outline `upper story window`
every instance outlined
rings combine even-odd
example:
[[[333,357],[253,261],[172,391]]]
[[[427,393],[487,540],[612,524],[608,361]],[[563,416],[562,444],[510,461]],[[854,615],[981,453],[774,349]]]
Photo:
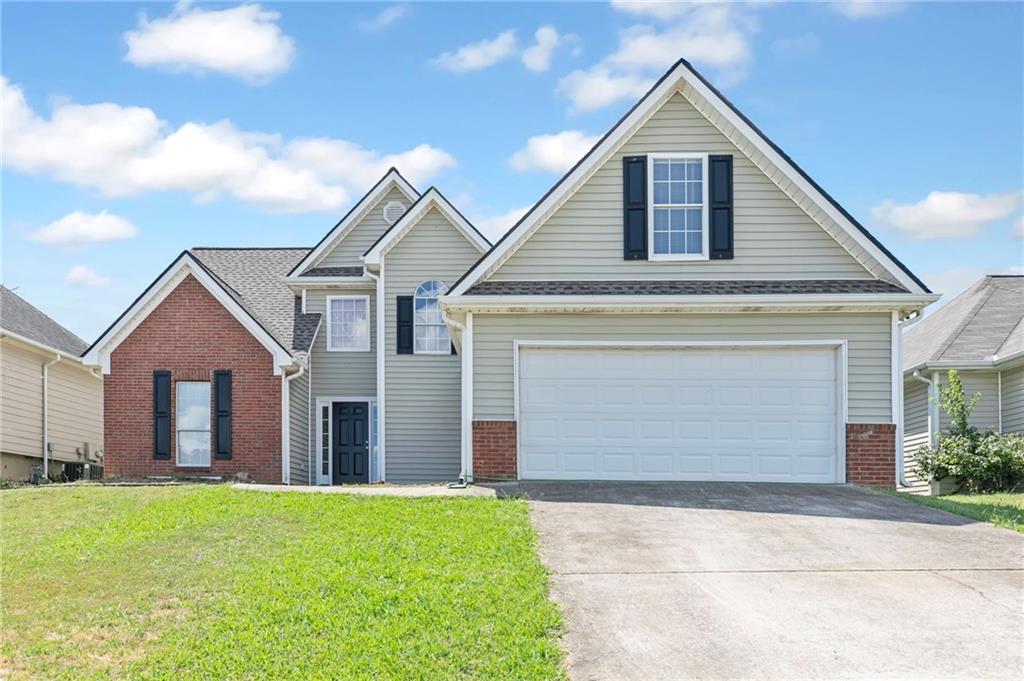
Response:
[[[648,213],[648,240],[651,260],[699,260],[708,258],[707,154],[650,154],[648,158],[648,195],[650,203]]]
[[[421,282],[414,293],[414,354],[449,354],[451,348],[448,330],[442,316],[438,297],[446,293],[448,289],[442,282],[435,280]]]
[[[328,296],[327,301],[327,324],[328,328],[327,347],[329,351],[370,351],[369,296]]]
[[[178,467],[210,467],[211,421],[210,398],[210,382],[204,381],[176,381],[175,420],[177,453],[176,460]]]

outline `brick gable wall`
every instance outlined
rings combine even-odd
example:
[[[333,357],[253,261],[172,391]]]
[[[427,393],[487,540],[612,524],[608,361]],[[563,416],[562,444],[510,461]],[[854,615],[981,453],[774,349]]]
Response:
[[[217,475],[227,477],[244,474],[260,482],[281,483],[281,376],[274,376],[272,355],[192,276],[187,276],[111,354],[111,370],[104,380],[105,474],[121,477]],[[225,368],[232,371],[233,443],[231,460],[212,459],[209,468],[179,468],[175,462],[175,388],[171,389],[171,459],[153,459],[153,370],[171,370],[172,380],[212,380],[212,371]]]

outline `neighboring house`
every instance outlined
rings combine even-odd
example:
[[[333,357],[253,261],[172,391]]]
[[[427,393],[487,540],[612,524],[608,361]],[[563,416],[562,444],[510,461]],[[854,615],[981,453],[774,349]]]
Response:
[[[66,472],[72,477],[82,477],[84,465],[101,466],[103,453],[103,379],[97,370],[83,365],[80,356],[88,344],[4,286],[0,286],[0,415],[0,479],[21,481],[30,477],[33,466],[42,465],[49,476],[56,478]]]
[[[916,471],[916,454],[922,446],[935,442],[939,433],[949,427],[949,417],[938,405],[938,388],[946,383],[949,371],[956,369],[967,397],[980,394],[969,423],[983,431],[1024,432],[1024,276],[990,275],[980,280],[940,309],[907,329],[903,338],[904,416],[904,447],[905,479],[900,482],[914,491],[929,490],[928,481],[920,478]]]
[[[181,254],[84,355],[107,375],[107,473],[114,475],[242,474],[273,482],[326,484],[363,481],[405,482],[484,478],[792,481],[895,485],[900,421],[899,323],[937,298],[694,70],[682,60],[492,248],[435,188],[421,195],[393,169],[312,249],[195,249]]]

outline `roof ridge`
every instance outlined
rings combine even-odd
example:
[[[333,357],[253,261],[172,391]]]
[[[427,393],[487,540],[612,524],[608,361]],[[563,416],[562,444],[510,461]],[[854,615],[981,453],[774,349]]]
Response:
[[[950,334],[935,354],[935,359],[939,360],[959,337],[970,323],[974,320],[978,313],[984,306],[994,293],[994,290],[988,290],[979,301],[975,303],[970,310]],[[976,288],[983,287],[991,279],[988,275],[978,282],[970,289],[961,294],[962,295]]]

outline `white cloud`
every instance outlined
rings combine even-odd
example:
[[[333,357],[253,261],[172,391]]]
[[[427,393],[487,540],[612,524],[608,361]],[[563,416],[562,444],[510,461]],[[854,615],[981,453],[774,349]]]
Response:
[[[457,73],[464,73],[486,68],[513,56],[517,50],[517,40],[515,31],[507,30],[492,39],[487,39],[460,47],[456,51],[444,53],[433,59],[433,63],[443,69]]]
[[[568,130],[557,133],[529,137],[526,147],[518,151],[510,157],[509,163],[513,169],[521,171],[541,170],[557,173],[562,173],[568,170],[592,148],[600,137],[595,135],[587,135],[577,130]]]
[[[1024,274],[1024,266],[996,266],[988,267],[966,266],[958,266],[950,268],[921,273],[921,278],[933,292],[941,294],[941,299],[928,308],[925,312],[932,313],[950,301],[974,283],[986,275],[1005,274],[1020,275]]]
[[[1017,218],[1011,230],[1011,234],[1016,238],[1020,239],[1024,239],[1024,216]]]
[[[280,16],[277,12],[263,10],[258,4],[247,4],[225,9],[207,10],[191,7],[190,2],[179,2],[167,17],[151,20],[144,14],[140,16],[137,28],[124,34],[127,50],[124,60],[141,67],[165,67],[176,71],[217,72],[234,76],[253,82],[263,82],[287,70],[293,61],[295,50],[293,40],[282,32],[276,22]]]
[[[772,51],[779,56],[793,59],[806,57],[816,54],[820,46],[820,39],[815,33],[806,33],[801,35],[776,39],[771,44]]]
[[[473,220],[473,225],[493,243],[495,243],[514,225],[524,216],[531,206],[518,207],[500,215],[487,217],[481,217]]]
[[[65,276],[65,282],[69,284],[92,287],[100,287],[105,286],[110,283],[111,279],[109,276],[99,274],[87,266],[83,265],[77,265],[67,272]]]
[[[558,47],[568,45],[574,46],[574,53],[579,51],[579,37],[572,33],[561,35],[552,25],[543,25],[535,33],[535,44],[523,50],[521,57],[522,62],[529,71],[542,72],[550,69],[553,53]]]
[[[386,7],[370,19],[360,21],[358,25],[360,29],[366,32],[376,32],[388,27],[406,16],[409,10],[409,6],[400,4]]]
[[[275,211],[296,212],[333,211],[376,181],[390,165],[395,165],[413,181],[424,181],[456,163],[447,152],[425,144],[392,155],[364,148],[352,142],[333,138],[283,140],[279,135],[242,131],[226,120],[214,123],[186,122],[174,130],[147,107],[124,107],[111,103],[88,105],[69,103],[58,105],[47,120],[29,108],[21,88],[0,77],[0,133],[4,141],[3,165],[20,171],[43,174],[116,197],[159,191],[182,191],[192,194],[197,201],[211,201],[224,194]]]
[[[590,68],[575,71],[560,81],[558,91],[569,99],[574,111],[587,111],[597,109],[621,99],[634,99],[644,94],[654,79],[680,58],[712,69],[716,85],[726,87],[743,79],[754,60],[749,40],[758,27],[755,16],[758,6],[720,3],[672,3],[615,1],[612,6],[621,11],[650,18],[660,22],[656,25],[642,24],[631,26],[621,32],[617,49]]]
[[[622,99],[638,99],[645,94],[654,82],[654,77],[645,75],[629,74],[614,74],[606,66],[598,65],[585,70],[576,70],[560,80],[558,87],[558,92],[572,101],[572,111],[585,112],[599,109]]]
[[[1021,204],[1022,192],[993,193],[986,196],[969,193],[933,191],[918,203],[900,204],[888,199],[872,209],[872,217],[881,225],[899,230],[907,237],[918,240],[969,237],[979,233],[987,224],[1010,217]]]
[[[43,243],[69,246],[131,238],[137,235],[137,228],[125,218],[102,211],[97,214],[90,214],[79,211],[75,211],[31,233],[28,238]]]
[[[902,12],[908,6],[908,2],[874,0],[849,0],[851,1],[829,3],[832,10],[848,19],[857,20],[878,18]]]

